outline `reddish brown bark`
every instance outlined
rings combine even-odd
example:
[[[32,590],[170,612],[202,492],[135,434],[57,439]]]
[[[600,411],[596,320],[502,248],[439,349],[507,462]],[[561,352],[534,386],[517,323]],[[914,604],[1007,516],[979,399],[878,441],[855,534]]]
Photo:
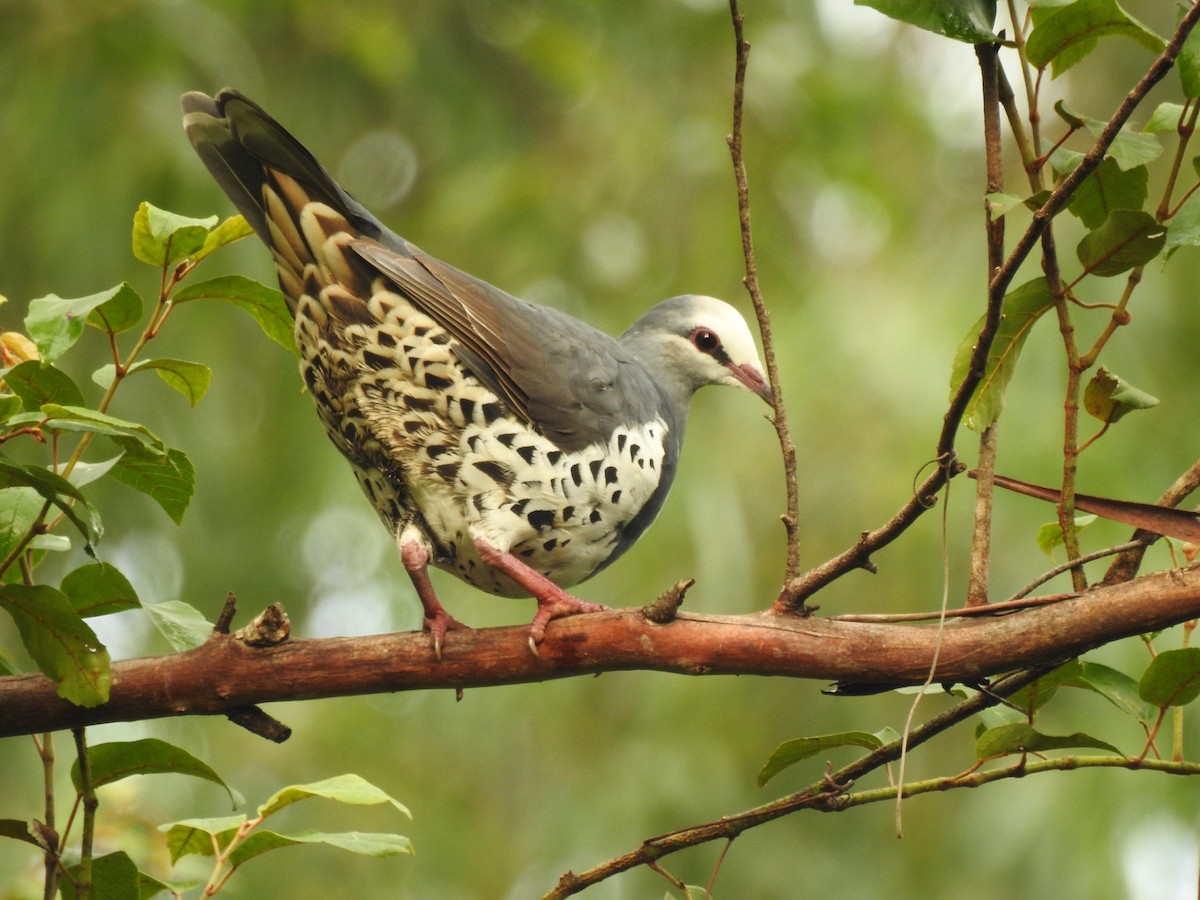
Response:
[[[77,708],[58,697],[52,684],[40,674],[0,678],[0,737],[83,725],[174,716],[224,714],[260,703],[421,689],[480,687],[622,670],[644,669],[691,674],[751,674],[888,684],[923,681],[938,637],[936,626],[847,622],[773,615],[715,616],[682,613],[668,624],[654,624],[635,608],[555,620],[537,657],[529,653],[524,626],[451,632],[439,664],[426,634],[406,633],[350,638],[287,640],[277,646],[252,648],[234,636],[218,635],[192,652],[115,663],[110,703],[94,709]],[[1110,641],[1200,617],[1200,568],[1154,574],[1125,584],[1096,589],[1080,597],[995,618],[954,621],[944,628],[937,680],[970,680],[1024,666],[1065,658]]]

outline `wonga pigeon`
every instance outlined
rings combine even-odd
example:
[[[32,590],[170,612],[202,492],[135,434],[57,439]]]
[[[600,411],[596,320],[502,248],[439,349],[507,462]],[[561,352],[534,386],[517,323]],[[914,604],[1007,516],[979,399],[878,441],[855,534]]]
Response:
[[[539,606],[528,635],[535,651],[551,618],[603,609],[563,590],[599,572],[633,544],[659,512],[675,472],[690,400],[696,389],[711,384],[741,385],[769,401],[771,396],[746,322],[730,305],[709,297],[686,294],[660,302],[615,339],[561,312],[520,300],[427,254],[388,229],[340,187],[304,147],[257,105],[233,89],[211,96],[191,92],[182,97],[184,128],[200,159],[273,254],[281,286],[294,317],[301,372],[326,429],[395,539],[421,602],[438,659],[446,631],[460,626],[440,605],[427,572],[429,563],[495,595],[535,597]]]

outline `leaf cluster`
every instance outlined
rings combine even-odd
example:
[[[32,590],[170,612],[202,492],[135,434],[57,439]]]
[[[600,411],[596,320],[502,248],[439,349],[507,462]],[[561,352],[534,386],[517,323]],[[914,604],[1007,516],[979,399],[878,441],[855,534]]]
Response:
[[[112,681],[110,655],[87,620],[129,610],[142,610],[177,652],[199,645],[214,627],[189,605],[176,601],[143,605],[126,575],[102,556],[104,525],[88,486],[108,478],[152,499],[173,522],[180,523],[195,491],[195,469],[184,450],[167,445],[148,424],[114,414],[119,390],[127,379],[151,372],[193,407],[203,399],[213,377],[209,367],[199,362],[149,355],[146,351],[178,308],[198,301],[222,300],[248,311],[272,340],[293,351],[289,313],[280,293],[236,274],[197,281],[193,273],[202,260],[252,232],[242,217],[192,219],[142,203],[133,219],[133,256],[160,272],[160,294],[149,303],[127,282],[79,299],[51,295],[31,300],[22,331],[0,331],[0,607],[13,621],[25,652],[66,701],[89,708],[107,702]],[[91,837],[97,788],[137,774],[183,774],[222,786],[236,807],[242,800],[212,769],[186,751],[156,739],[87,746],[80,728],[72,777],[83,818],[80,860],[68,866],[63,853],[75,815],[60,834],[52,828],[54,792],[48,783],[46,822],[0,819],[0,836],[33,843],[48,855],[48,892],[58,883],[64,897],[146,898],[168,890],[179,896],[189,885],[169,885],[141,872],[126,852],[91,857]],[[211,896],[240,864],[271,849],[303,843],[321,843],[372,856],[411,852],[407,839],[394,835],[308,832],[281,834],[259,827],[265,819],[294,802],[317,796],[355,805],[388,802],[407,813],[397,802],[355,775],[285,788],[263,805],[254,819],[189,821],[164,827],[174,860],[193,853],[215,855],[218,861],[204,895]],[[82,343],[89,330],[100,333],[109,361],[92,372],[91,385],[79,385],[60,364]],[[67,572],[55,586],[39,576],[46,554],[69,552],[77,542],[92,560]],[[17,673],[10,654],[0,653],[0,675]],[[51,734],[37,745],[51,773]]]

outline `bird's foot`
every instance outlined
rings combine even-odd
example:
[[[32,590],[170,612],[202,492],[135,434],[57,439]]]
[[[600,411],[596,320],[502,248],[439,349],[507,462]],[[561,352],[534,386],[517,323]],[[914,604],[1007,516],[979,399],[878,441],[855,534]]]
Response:
[[[531,651],[538,656],[538,646],[544,638],[546,625],[553,619],[583,613],[604,611],[609,608],[599,604],[584,601],[572,595],[541,573],[533,569],[512,554],[499,550],[480,536],[473,540],[484,562],[522,586],[537,600],[538,610],[528,629],[528,643]]]
[[[555,592],[537,597],[538,609],[528,629],[528,644],[533,654],[538,655],[538,646],[544,638],[546,625],[552,620],[578,614],[605,611],[609,608],[603,605],[582,600],[557,587]]]
[[[442,662],[442,651],[447,631],[454,630],[470,630],[469,626],[462,624],[451,616],[438,604],[436,610],[431,611],[427,609],[423,621],[423,627],[432,637],[434,653],[438,662]]]
[[[438,600],[428,573],[429,550],[421,540],[405,533],[398,541],[401,559],[412,581],[424,610],[423,627],[432,636],[435,659],[440,663],[446,632],[450,630],[470,630],[466,626],[451,617]]]

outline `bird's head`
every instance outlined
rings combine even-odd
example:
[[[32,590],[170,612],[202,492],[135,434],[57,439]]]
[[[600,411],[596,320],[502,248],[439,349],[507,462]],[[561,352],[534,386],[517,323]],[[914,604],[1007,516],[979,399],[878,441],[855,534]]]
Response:
[[[688,397],[701,387],[711,384],[743,386],[771,404],[772,395],[749,328],[739,312],[724,301],[701,295],[683,295],[662,301],[640,318],[621,338],[622,342],[634,348],[646,365],[666,381],[659,386],[683,392]]]

